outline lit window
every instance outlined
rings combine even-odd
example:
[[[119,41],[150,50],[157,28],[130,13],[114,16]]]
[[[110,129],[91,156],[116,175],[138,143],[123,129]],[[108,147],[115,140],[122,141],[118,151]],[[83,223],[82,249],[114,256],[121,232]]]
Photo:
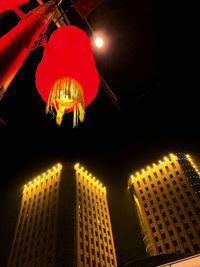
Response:
[[[161,175],[164,175],[164,173],[162,169],[158,170],[160,171]]]
[[[165,169],[168,171],[166,172],[170,172],[170,170],[168,166],[165,166]]]
[[[146,184],[146,180],[144,178],[142,179],[144,184]]]
[[[172,166],[175,170],[176,167],[174,163],[171,163]]]

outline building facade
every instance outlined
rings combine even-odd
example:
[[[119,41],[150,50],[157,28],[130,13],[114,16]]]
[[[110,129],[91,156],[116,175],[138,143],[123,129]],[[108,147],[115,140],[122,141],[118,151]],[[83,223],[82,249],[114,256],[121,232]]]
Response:
[[[60,178],[62,166],[59,164],[53,167],[53,169],[48,171],[37,177],[24,186],[22,193],[21,207],[19,213],[17,225],[8,261],[8,266],[53,266],[55,263],[56,229],[57,225],[58,198]]]
[[[77,193],[76,204],[77,228],[76,226],[77,234],[77,266],[117,266],[113,237],[109,212],[107,200],[107,196],[106,187],[103,186],[101,182],[94,177],[77,164],[75,165],[76,175],[76,191]]]
[[[8,261],[8,266],[36,266],[34,267],[53,266],[116,266],[116,258],[109,213],[106,194],[106,188],[90,174],[77,164],[75,166],[71,164],[67,163],[63,165],[58,164],[41,175],[35,178],[24,186],[22,190],[22,196],[16,229],[13,240]]]
[[[167,253],[185,253],[192,254],[200,252],[200,194],[200,174],[196,166],[190,156],[183,153],[179,153],[175,154],[171,154],[158,163],[141,170],[134,175],[131,176],[128,182],[128,187],[135,204],[147,253],[149,256]]]

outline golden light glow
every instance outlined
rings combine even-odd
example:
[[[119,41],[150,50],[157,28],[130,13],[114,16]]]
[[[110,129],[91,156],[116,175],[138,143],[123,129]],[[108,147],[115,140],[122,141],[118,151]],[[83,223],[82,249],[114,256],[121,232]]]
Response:
[[[97,178],[90,173],[89,174],[87,170],[85,170],[85,169],[82,165],[81,167],[79,163],[77,163],[74,165],[74,169],[83,176],[87,178],[89,180],[95,183],[97,187],[104,191],[106,191],[106,187],[101,183],[100,182]]]
[[[192,160],[190,155],[188,154],[186,154],[187,159],[189,160],[192,166],[198,174],[200,177],[200,173],[197,167]]]
[[[103,43],[103,39],[99,36],[98,35],[95,39],[95,45],[99,48],[103,47],[104,41]]]
[[[52,169],[55,171],[51,171],[50,169],[45,173],[42,174],[42,177],[38,176],[31,181],[27,184],[24,185],[24,189],[28,189],[28,187],[31,187],[35,185],[33,184],[38,184],[39,180],[42,184],[42,182],[45,177],[45,180],[47,175],[48,177],[48,175],[57,173],[59,169],[60,170],[62,167],[62,165],[61,164],[57,164],[57,165],[52,167]]]
[[[152,165],[153,168],[158,168],[159,166],[160,165],[167,164],[165,163],[167,161],[172,161],[172,160],[174,161],[178,159],[178,157],[171,153],[169,155],[169,159],[168,157],[164,157],[164,161],[165,161],[164,163],[162,160],[160,160],[158,161],[159,165],[156,165],[154,162]],[[136,175],[139,179],[140,175],[141,175],[145,173],[145,170],[143,169],[142,168],[140,172],[136,172]],[[128,183],[129,184],[129,188],[130,186],[134,181],[134,177],[135,176],[131,175]],[[149,166],[147,166],[146,169],[146,171],[151,171],[151,167]],[[186,155],[186,156],[190,161],[190,159],[189,155]],[[194,167],[196,167],[195,165]]]
[[[78,168],[80,164],[78,163],[76,163],[74,167],[76,170]]]

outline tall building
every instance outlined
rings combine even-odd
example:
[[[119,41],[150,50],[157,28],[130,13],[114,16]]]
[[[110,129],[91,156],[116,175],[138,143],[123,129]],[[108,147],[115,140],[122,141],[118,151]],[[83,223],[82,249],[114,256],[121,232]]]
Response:
[[[99,180],[94,177],[77,164],[75,165],[76,175],[76,200],[77,222],[77,260],[78,266],[116,266],[117,264],[111,225],[107,200],[106,189]]]
[[[68,163],[62,165],[58,164],[41,175],[36,177],[25,185],[22,190],[22,197],[16,229],[13,240],[8,261],[8,266],[35,266],[40,267],[49,266],[115,266],[117,265],[113,238],[107,200],[106,188],[94,177],[77,164],[74,166]]]
[[[135,204],[147,253],[150,256],[165,253],[199,253],[200,251],[200,193],[200,174],[190,155],[182,153],[171,154],[163,160],[144,169],[131,176],[128,182],[128,187]]]
[[[22,196],[21,205],[18,218],[17,225],[8,261],[8,266],[52,266],[55,262],[56,231],[57,223],[58,201],[60,178],[62,166],[59,164],[53,167],[53,169],[48,171],[37,177],[36,177],[22,188]]]

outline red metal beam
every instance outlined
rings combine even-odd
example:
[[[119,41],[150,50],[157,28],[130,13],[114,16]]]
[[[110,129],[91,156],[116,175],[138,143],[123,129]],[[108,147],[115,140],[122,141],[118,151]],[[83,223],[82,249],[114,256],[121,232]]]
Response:
[[[1,99],[22,64],[30,51],[32,47],[42,32],[43,34],[54,15],[55,6],[59,1],[55,0],[47,3],[36,8],[27,14],[25,19],[21,21],[18,25],[0,39],[0,63],[1,67],[0,74],[0,99]]]
[[[70,1],[73,5],[74,2],[74,7],[81,17],[84,18],[86,17],[101,4],[104,0],[76,0],[78,1],[74,0],[70,0]]]

